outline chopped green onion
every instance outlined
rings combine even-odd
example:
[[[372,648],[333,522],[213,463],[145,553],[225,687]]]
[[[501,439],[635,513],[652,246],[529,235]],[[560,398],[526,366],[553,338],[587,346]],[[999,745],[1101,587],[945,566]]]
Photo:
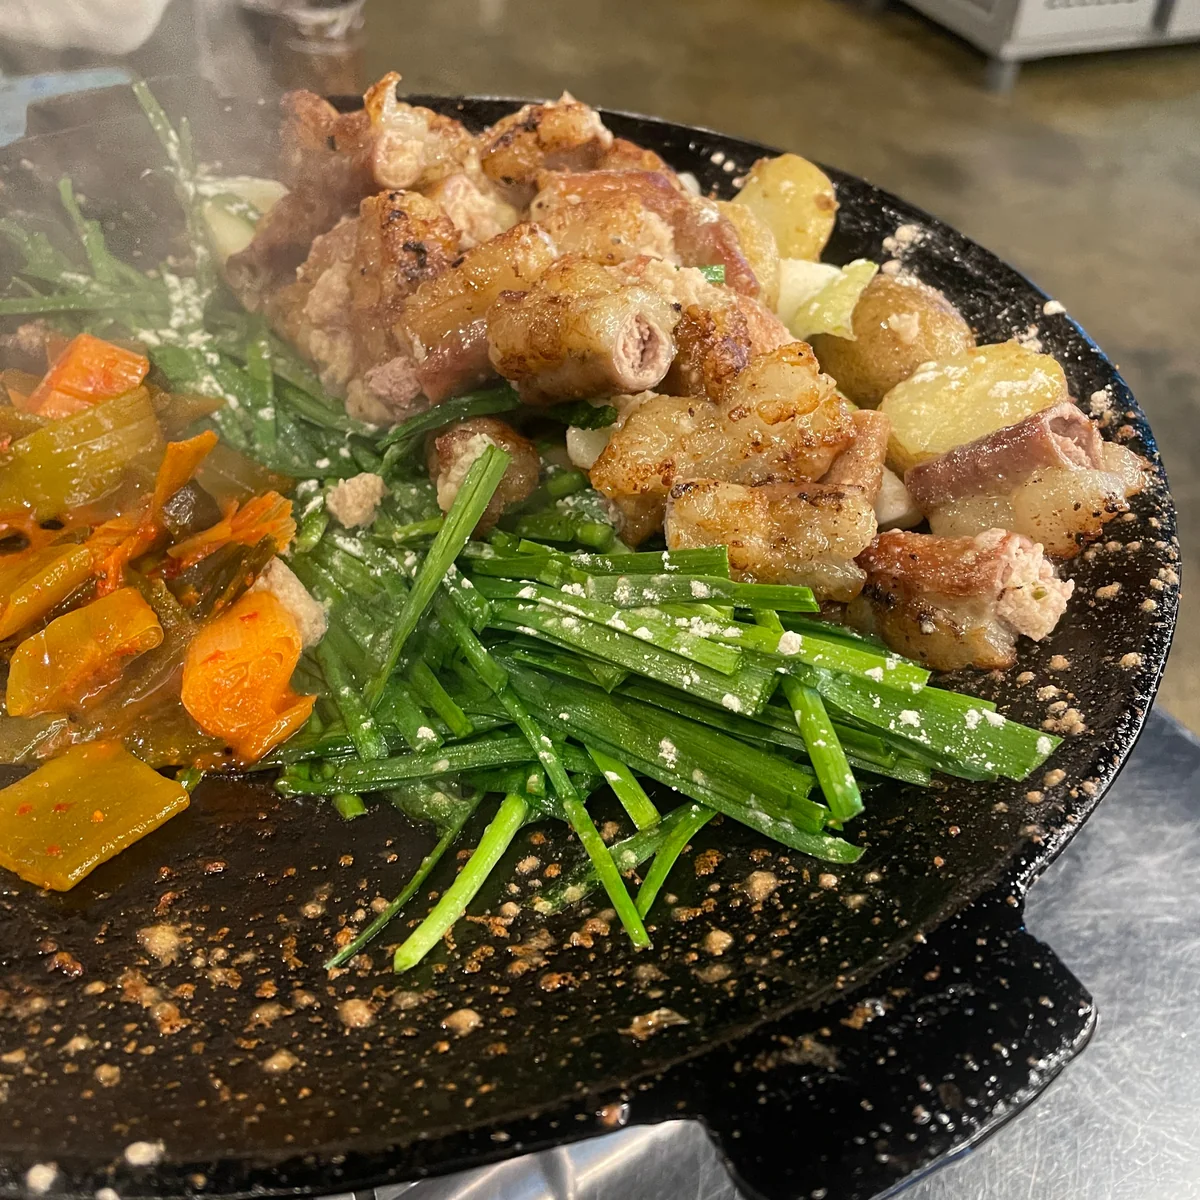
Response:
[[[366,814],[366,807],[360,796],[352,793],[339,793],[333,797],[333,804],[335,809],[344,820],[351,820]]]
[[[428,916],[395,952],[392,966],[397,974],[406,971],[418,964],[461,917],[524,823],[529,813],[529,805],[523,796],[512,794],[506,796],[466,864],[440,898]]]
[[[531,748],[524,737],[507,736],[446,745],[434,750],[366,762],[352,761],[335,765],[328,778],[313,779],[287,769],[276,783],[277,790],[286,795],[334,795],[340,792],[362,793],[396,786],[410,780],[438,778],[467,771],[528,762]]]
[[[644,918],[649,912],[665,880],[690,841],[703,826],[717,814],[713,810],[697,806],[673,829],[655,855],[653,862],[636,896],[637,910]]]
[[[809,756],[826,801],[834,817],[841,822],[848,821],[862,811],[863,805],[860,791],[832,722],[817,690],[791,677],[784,679],[782,687],[803,736]],[[777,614],[770,610],[759,610],[754,614],[757,624],[775,635],[784,636],[784,628]],[[802,635],[793,634],[798,640]]]
[[[496,445],[489,445],[471,465],[443,525],[423,561],[404,605],[396,621],[382,666],[366,688],[366,698],[369,709],[376,706],[388,677],[395,668],[405,644],[437,591],[447,572],[486,509],[510,461],[510,456]]]
[[[819,610],[810,588],[798,586],[744,583],[714,576],[657,574],[653,576],[594,576],[588,579],[586,589],[588,597],[628,608],[682,601],[728,603],[747,608],[766,608],[810,612]]]
[[[536,604],[518,601],[498,600],[493,602],[493,627],[524,634],[588,654],[725,706],[735,712],[756,713],[767,703],[778,682],[777,674],[752,664],[743,664],[733,674],[725,675],[702,664],[682,659],[678,655],[616,629],[553,611]]]
[[[408,419],[396,426],[381,440],[380,445],[385,448],[384,467],[388,468],[409,455],[426,435],[446,426],[477,417],[517,409],[521,404],[520,398],[512,387],[506,384],[499,387],[450,398]]]
[[[589,745],[587,750],[637,829],[641,830],[657,824],[661,818],[658,811],[631,770],[624,763]]]
[[[419,697],[431,710],[437,714],[456,737],[463,738],[471,736],[475,731],[474,725],[445,689],[437,677],[424,660],[416,659],[409,668],[407,677]]]

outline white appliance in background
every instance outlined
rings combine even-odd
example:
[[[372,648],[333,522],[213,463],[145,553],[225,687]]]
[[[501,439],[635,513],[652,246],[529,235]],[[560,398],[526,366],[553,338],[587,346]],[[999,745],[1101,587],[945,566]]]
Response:
[[[904,0],[910,6],[969,41],[988,55],[986,86],[997,91],[1009,90],[1017,79],[1022,62],[1038,58],[1100,50],[1161,45],[1200,39],[1200,0]],[[866,0],[869,8],[883,9],[888,0]]]

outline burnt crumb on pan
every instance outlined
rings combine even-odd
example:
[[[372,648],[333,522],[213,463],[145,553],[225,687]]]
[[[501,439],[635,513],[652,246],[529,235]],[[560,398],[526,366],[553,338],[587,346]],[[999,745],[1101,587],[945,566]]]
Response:
[[[645,1041],[667,1027],[690,1024],[689,1020],[674,1010],[667,1007],[661,1007],[648,1012],[635,1016],[628,1027],[618,1031],[640,1041]]]

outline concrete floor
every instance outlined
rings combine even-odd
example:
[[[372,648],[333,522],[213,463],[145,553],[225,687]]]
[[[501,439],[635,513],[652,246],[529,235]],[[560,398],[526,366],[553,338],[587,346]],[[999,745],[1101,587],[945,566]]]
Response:
[[[549,96],[567,87],[588,102],[709,126],[787,148],[862,175],[938,215],[1009,260],[1062,302],[1118,363],[1150,416],[1173,482],[1189,583],[1200,564],[1200,292],[1194,277],[1200,265],[1200,46],[1065,58],[1027,65],[1013,94],[1001,98],[981,90],[982,59],[974,50],[901,6],[874,17],[834,0],[571,0],[552,4],[539,0],[368,0],[366,55],[371,78],[395,68],[414,91]],[[1186,605],[1160,701],[1193,729],[1200,729],[1200,628],[1191,626]]]

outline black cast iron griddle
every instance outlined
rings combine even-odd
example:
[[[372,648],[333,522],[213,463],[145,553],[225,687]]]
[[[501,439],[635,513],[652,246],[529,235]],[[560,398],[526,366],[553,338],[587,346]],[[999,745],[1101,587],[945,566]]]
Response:
[[[842,204],[827,259],[889,258],[884,242],[903,224],[922,231],[903,253],[905,265],[949,295],[987,343],[1030,331],[1063,363],[1074,394],[1106,418],[1106,429],[1153,462],[1154,482],[1099,545],[1069,566],[1077,595],[1061,627],[1005,674],[963,673],[948,682],[994,699],[1009,716],[1036,724],[1074,708],[1083,726],[1052,759],[1049,780],[977,785],[950,780],[932,791],[877,788],[853,834],[869,847],[860,864],[836,871],[768,844],[730,822],[709,825],[671,878],[671,892],[650,915],[655,950],[634,955],[616,925],[595,909],[544,921],[525,913],[510,926],[470,921],[418,971],[397,979],[382,945],[332,979],[320,967],[339,931],[367,920],[373,900],[395,892],[431,841],[388,809],[345,825],[327,805],[281,800],[263,783],[206,780],[189,811],[63,896],[45,895],[5,875],[0,890],[0,1193],[21,1193],[30,1166],[54,1162],[51,1191],[86,1195],[111,1185],[124,1197],[346,1191],[601,1131],[625,1115],[611,1107],[596,1121],[597,1099],[631,1097],[630,1120],[694,1112],[727,1131],[726,1151],[736,1155],[742,1125],[786,1139],[793,1126],[751,1120],[726,1087],[749,1044],[713,1050],[790,1013],[828,1005],[904,958],[927,934],[993,888],[1016,919],[1024,890],[1093,808],[1135,743],[1166,659],[1178,601],[1174,514],[1151,433],[1126,384],[1097,348],[1068,317],[1043,315],[1044,294],[991,254],[920,211],[860,180],[832,170]],[[90,95],[86,120],[18,143],[0,156],[3,209],[49,209],[54,182],[68,169],[119,249],[156,262],[179,224],[162,179],[142,173],[161,158],[125,90]],[[722,195],[766,148],[720,134],[609,112],[606,122]],[[196,107],[199,154],[232,170],[271,170],[273,114],[224,109],[178,83],[159,89],[173,113]],[[479,915],[533,895],[548,866],[575,852],[558,828],[522,833],[511,859],[535,855],[541,866],[475,904]],[[421,98],[476,128],[513,109],[516,100]],[[757,1035],[769,1056],[778,1037],[813,1037],[818,1068],[824,1034],[804,1012]],[[829,1160],[842,1126],[826,1129],[824,1146],[788,1142],[796,1172]],[[893,1030],[891,1049],[934,1054],[900,1013],[873,1028]],[[1087,1037],[1087,996],[1078,990],[1077,1021],[1057,1038],[1058,1054]],[[928,1003],[966,1020],[961,988],[945,984]],[[806,1044],[775,1062],[804,1067]],[[711,953],[713,930],[733,938],[721,955]],[[467,1008],[479,1025],[461,1037],[462,1017]]]

